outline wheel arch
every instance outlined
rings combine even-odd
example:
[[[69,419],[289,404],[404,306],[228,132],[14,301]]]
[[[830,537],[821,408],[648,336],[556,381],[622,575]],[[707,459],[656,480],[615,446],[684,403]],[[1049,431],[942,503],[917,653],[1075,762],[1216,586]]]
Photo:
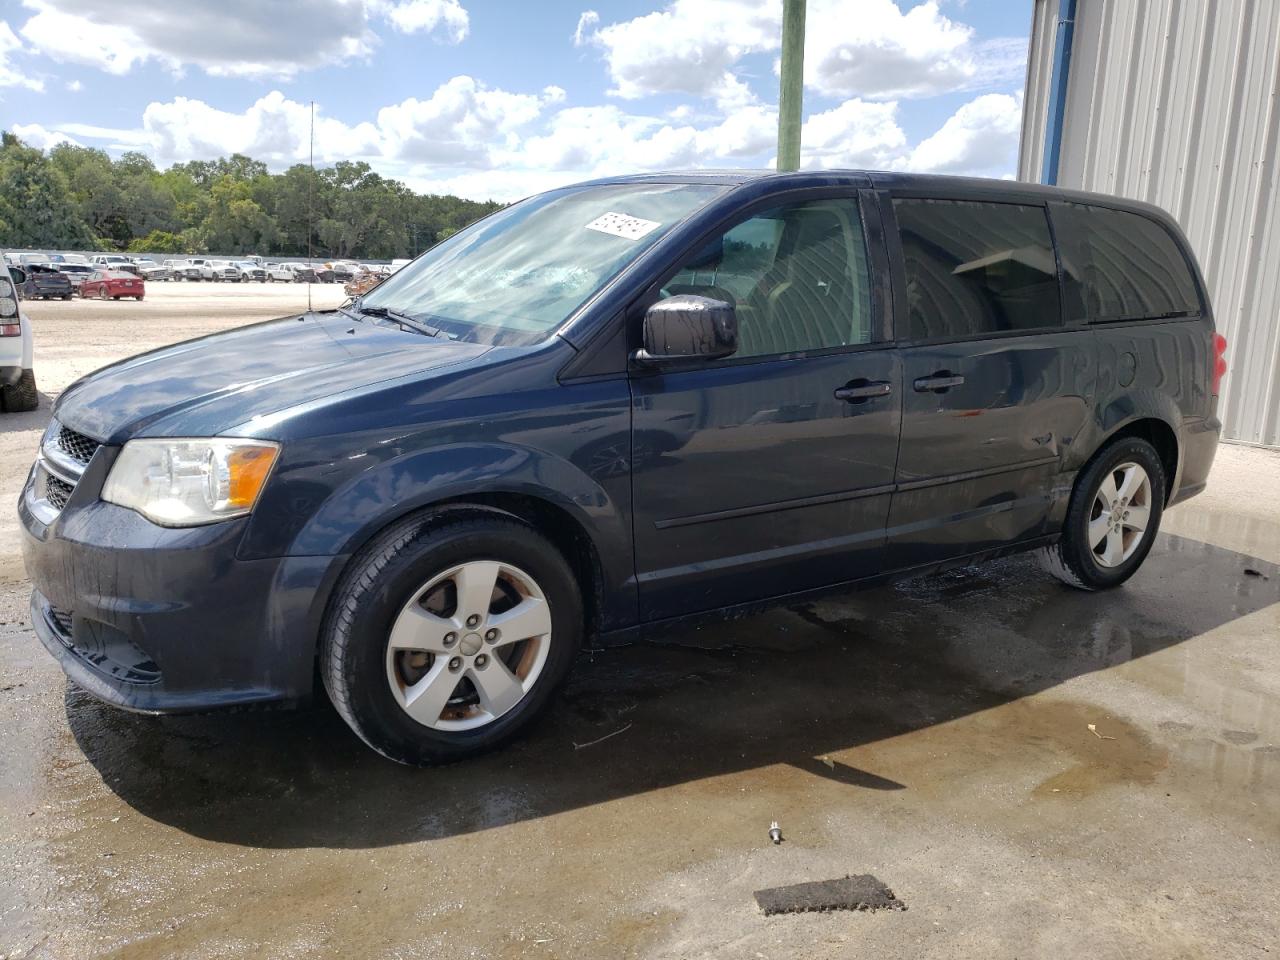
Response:
[[[335,559],[323,595],[316,598],[318,616],[328,604],[333,585],[339,582],[356,555],[390,526],[408,517],[446,510],[497,511],[523,521],[548,538],[568,561],[582,587],[588,635],[633,625],[637,614],[634,574],[631,558],[629,503],[612,499],[604,488],[571,462],[544,452],[493,444],[470,444],[465,447],[444,448],[386,464],[352,483],[330,492],[322,506],[296,534],[288,554],[300,556],[332,555]]]
[[[1130,437],[1145,440],[1153,446],[1160,457],[1166,480],[1164,496],[1166,506],[1177,488],[1178,473],[1181,463],[1181,447],[1176,429],[1165,419],[1150,415],[1133,417],[1113,429],[1090,457],[1085,467],[1117,442]]]

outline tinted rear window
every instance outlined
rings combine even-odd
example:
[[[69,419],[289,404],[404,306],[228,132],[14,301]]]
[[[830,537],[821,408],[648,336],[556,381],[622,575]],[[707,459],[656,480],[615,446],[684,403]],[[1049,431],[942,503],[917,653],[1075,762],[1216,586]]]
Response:
[[[960,338],[1000,332],[1055,327],[1061,324],[1057,266],[1044,208],[1030,205],[926,199],[896,199],[893,204],[902,241],[908,304],[908,335],[911,339]]]
[[[1200,300],[1188,261],[1168,231],[1161,224],[1135,213],[1081,204],[1052,204],[1052,215],[1064,273],[1064,298],[1068,318],[1101,322],[1191,315],[1200,312]]]

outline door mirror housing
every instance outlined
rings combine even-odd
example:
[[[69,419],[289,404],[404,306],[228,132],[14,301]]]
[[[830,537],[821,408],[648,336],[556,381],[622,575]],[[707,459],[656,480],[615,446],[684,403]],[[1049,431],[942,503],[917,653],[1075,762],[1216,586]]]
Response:
[[[726,302],[696,295],[677,295],[662,300],[649,307],[643,319],[643,347],[634,354],[635,361],[649,364],[687,360],[725,358],[738,350],[738,325],[734,306]]]
[[[15,286],[20,286],[26,282],[27,274],[25,270],[16,266],[9,266],[9,272],[10,276]]]

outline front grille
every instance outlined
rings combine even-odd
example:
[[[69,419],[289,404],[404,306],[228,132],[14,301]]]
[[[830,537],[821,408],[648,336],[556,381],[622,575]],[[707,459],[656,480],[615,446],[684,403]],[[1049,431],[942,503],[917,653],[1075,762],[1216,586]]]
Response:
[[[74,486],[51,474],[46,474],[44,483],[45,487],[45,499],[53,509],[60,511],[64,508],[73,490]]]
[[[71,459],[82,465],[87,465],[93,455],[101,445],[98,441],[64,426],[60,426],[56,438],[56,445],[58,449]]]

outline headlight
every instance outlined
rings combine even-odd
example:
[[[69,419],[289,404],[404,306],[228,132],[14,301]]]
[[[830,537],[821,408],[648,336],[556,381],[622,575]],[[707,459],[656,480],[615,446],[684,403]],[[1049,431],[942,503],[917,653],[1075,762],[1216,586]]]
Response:
[[[168,526],[195,526],[247,514],[255,504],[279,452],[279,445],[273,442],[214,438],[210,439],[140,439],[128,441],[112,467],[102,493],[103,500],[136,510],[157,524]]]

